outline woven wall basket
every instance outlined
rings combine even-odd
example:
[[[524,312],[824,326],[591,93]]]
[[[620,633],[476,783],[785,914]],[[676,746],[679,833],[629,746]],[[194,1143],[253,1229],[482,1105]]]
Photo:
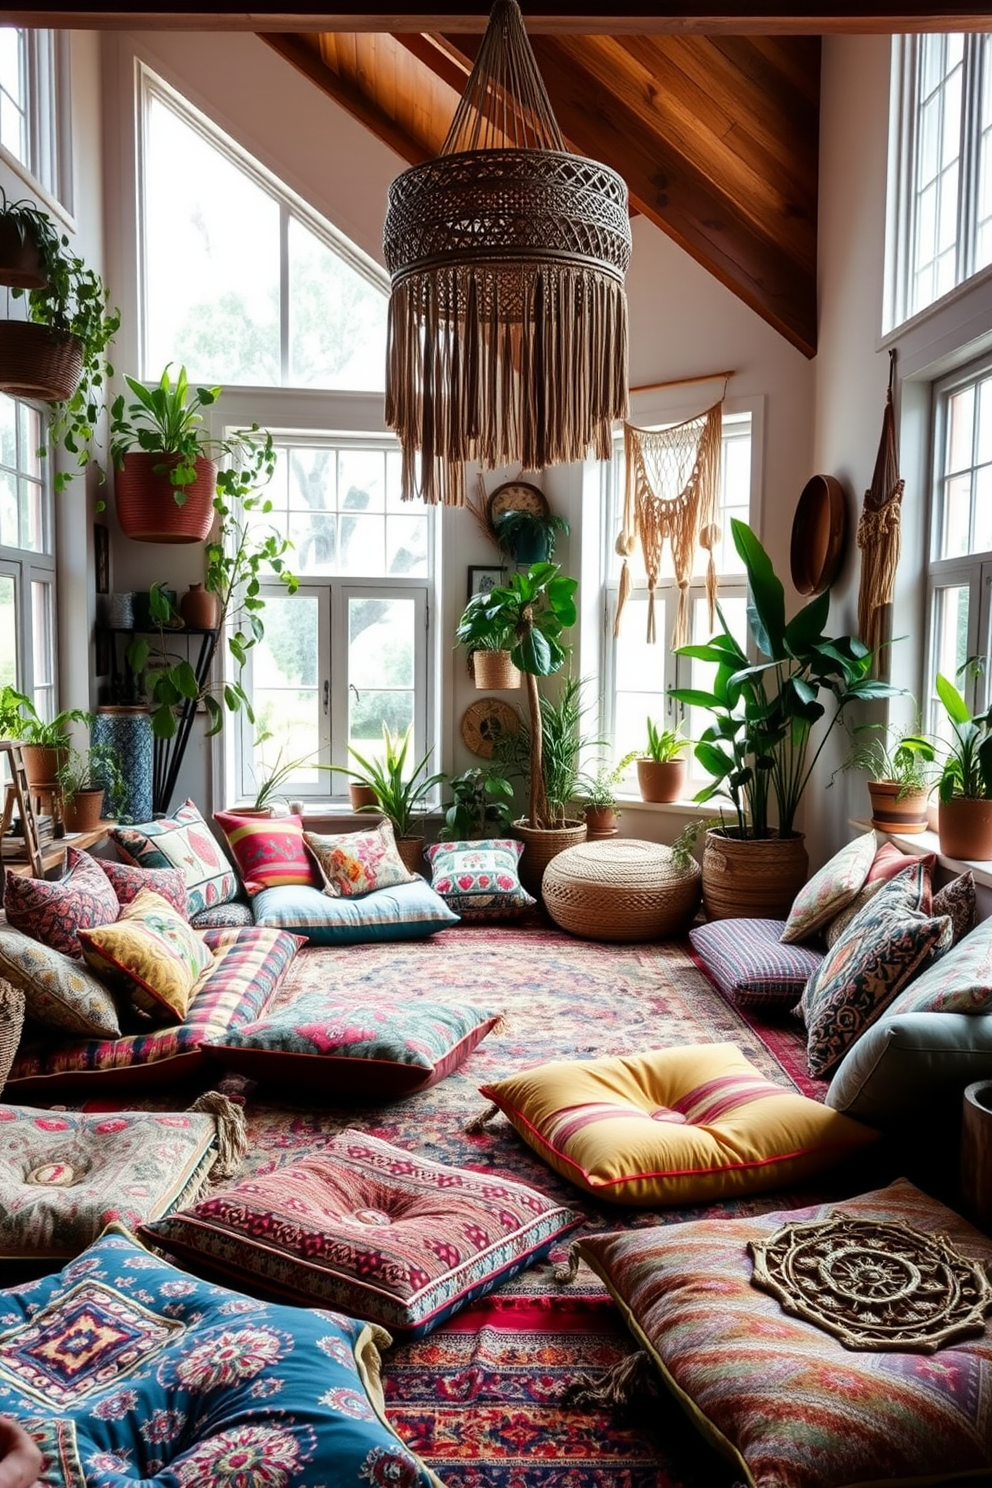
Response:
[[[521,673],[511,660],[510,650],[497,650],[477,649],[472,654],[471,661],[474,680],[477,689],[488,691],[518,689],[521,683]]]
[[[46,326],[28,322],[7,320],[0,322],[0,390],[12,396],[37,399],[47,402],[58,402],[72,397],[82,373],[82,348],[78,338],[72,336],[58,337]]]
[[[217,468],[213,461],[199,457],[195,462],[197,477],[193,484],[186,488],[186,499],[181,506],[177,504],[167,470],[176,458],[133,450],[125,455],[123,465],[115,474],[115,499],[118,519],[123,533],[132,540],[175,544],[206,541],[214,521],[213,501],[216,488]],[[156,474],[155,466],[167,468]]]
[[[753,918],[786,919],[796,895],[808,877],[808,860],[803,833],[786,838],[744,839],[725,833],[723,829],[710,829],[707,834],[702,863],[702,887],[704,907],[708,919],[747,917]]]

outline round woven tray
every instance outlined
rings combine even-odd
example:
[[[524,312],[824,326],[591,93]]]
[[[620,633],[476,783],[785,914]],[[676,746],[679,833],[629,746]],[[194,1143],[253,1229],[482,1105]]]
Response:
[[[587,938],[620,942],[643,941],[662,938],[684,931],[700,903],[700,868],[694,861],[684,868],[676,866],[669,847],[636,839],[620,839],[589,842],[570,848],[553,858],[544,871],[543,898],[549,914],[561,928]]]

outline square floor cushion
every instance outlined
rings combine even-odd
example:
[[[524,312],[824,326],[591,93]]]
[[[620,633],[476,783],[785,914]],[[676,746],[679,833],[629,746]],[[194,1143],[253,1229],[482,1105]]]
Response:
[[[192,916],[205,909],[236,899],[239,888],[238,878],[220,845],[193,801],[188,799],[172,816],[140,824],[111,829],[111,838],[123,860],[144,868],[176,867],[183,873],[187,892],[187,913]]]
[[[124,999],[157,1022],[183,1022],[197,981],[212,965],[212,956],[201,935],[160,896],[145,888],[123,909],[115,923],[77,932],[87,964]]]
[[[66,870],[62,878],[56,880],[40,879],[7,873],[4,880],[3,904],[8,924],[57,951],[78,958],[82,953],[76,932],[112,922],[118,917],[120,905],[110,881],[91,856],[70,846],[66,850]]]
[[[294,1160],[264,1175],[248,1177],[186,1209],[141,1228],[142,1236],[192,1264],[218,1268],[227,1280],[299,1302],[332,1306],[412,1338],[427,1332],[464,1305],[544,1256],[557,1239],[580,1222],[580,1216],[529,1188],[492,1173],[479,1173],[441,1165],[360,1131],[347,1130],[331,1138],[321,1152]]]
[[[848,1485],[931,1484],[987,1475],[992,1468],[992,1333],[952,1340],[934,1353],[849,1349],[824,1329],[785,1311],[776,1298],[752,1284],[751,1242],[762,1242],[790,1221],[823,1221],[835,1217],[908,1226],[928,1236],[945,1236],[961,1255],[986,1266],[992,1263],[992,1240],[904,1179],[884,1189],[832,1205],[744,1218],[709,1217],[683,1224],[582,1237],[573,1249],[604,1280],[634,1336],[693,1421],[729,1459],[751,1488],[844,1488]],[[911,1269],[841,1246],[846,1253],[824,1273],[883,1300],[913,1286]],[[943,1276],[925,1269],[921,1280],[940,1301],[945,1296]]]
[[[44,1479],[80,1488],[115,1488],[138,1482],[150,1488],[346,1488],[441,1488],[439,1481],[398,1437],[385,1419],[379,1350],[390,1342],[384,1330],[330,1311],[266,1303],[199,1280],[156,1256],[116,1225],[59,1273],[0,1295],[0,1388],[3,1414],[20,1422],[59,1421],[64,1458],[73,1464],[73,1477]]]
[[[585,1061],[560,1061],[529,1069],[480,1089],[507,1117],[522,1138],[562,1176],[601,1199],[635,1205],[684,1204],[772,1188],[824,1168],[876,1139],[874,1130],[827,1110],[818,1102],[766,1079],[732,1043],[718,1043],[651,1050],[640,1054]]]
[[[689,930],[689,939],[697,958],[723,995],[740,1006],[768,1010],[789,1010],[799,1001],[807,981],[822,961],[823,952],[811,946],[782,943],[781,936],[785,921],[770,919],[729,918],[710,921]]]
[[[443,900],[418,874],[413,881],[375,890],[358,897],[331,896],[316,888],[301,885],[268,888],[256,895],[253,904],[256,925],[278,928],[304,936],[314,945],[343,945],[400,941],[424,938],[460,921]]]
[[[451,1006],[415,998],[397,1006],[324,992],[311,992],[261,1019],[229,1031],[222,1039],[204,1045],[223,1065],[266,1084],[279,1085],[302,1097],[333,1102],[339,1098],[360,1099],[370,1104],[405,1096],[437,1083],[459,1066],[498,1022],[500,1014],[471,1005]]]
[[[210,1109],[175,1112],[124,1112],[92,1114],[0,1104],[0,1256],[27,1260],[74,1257],[100,1235],[107,1224],[116,1219],[131,1227],[195,1200],[223,1151],[222,1169],[229,1175],[246,1150],[243,1114],[223,1096],[213,1092],[200,1103]]]
[[[532,909],[536,901],[520,883],[518,864],[525,845],[516,839],[497,838],[441,842],[428,847],[426,853],[432,872],[431,885],[445,900],[449,907],[467,922],[492,922],[517,919]]]

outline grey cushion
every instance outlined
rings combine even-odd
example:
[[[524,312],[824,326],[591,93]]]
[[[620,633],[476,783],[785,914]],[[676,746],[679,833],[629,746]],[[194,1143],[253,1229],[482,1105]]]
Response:
[[[992,1013],[916,1012],[884,1017],[868,1028],[849,1050],[835,1072],[825,1098],[826,1105],[878,1128],[890,1128],[905,1119],[923,1117],[939,1108],[944,1115],[959,1102],[966,1084],[992,1075]]]

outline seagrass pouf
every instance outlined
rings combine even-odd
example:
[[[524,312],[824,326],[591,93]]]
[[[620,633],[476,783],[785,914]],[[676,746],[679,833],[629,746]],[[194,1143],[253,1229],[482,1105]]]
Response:
[[[545,868],[542,891],[545,907],[557,925],[572,933],[590,939],[623,942],[655,940],[683,932],[695,914],[701,899],[700,867],[693,859],[685,867],[677,864],[669,847],[644,840],[620,838],[606,841],[586,842],[557,854]]]

